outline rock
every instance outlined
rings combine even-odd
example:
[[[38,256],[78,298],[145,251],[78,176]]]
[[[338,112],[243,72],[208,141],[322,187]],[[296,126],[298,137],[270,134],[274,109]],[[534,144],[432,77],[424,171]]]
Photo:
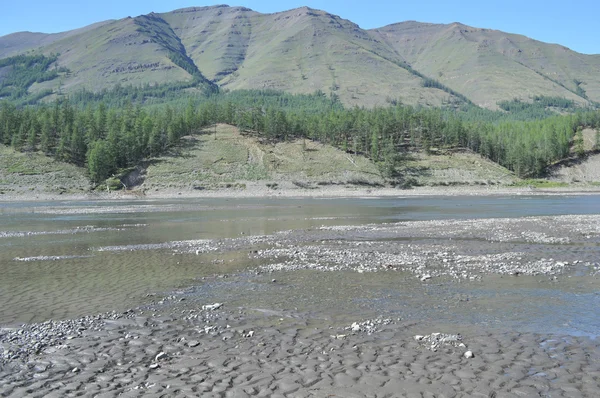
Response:
[[[464,358],[469,359],[474,358],[474,353],[472,351],[468,351],[464,353]]]
[[[155,362],[157,362],[161,360],[163,360],[167,358],[167,354],[165,352],[161,352],[155,356]]]
[[[432,278],[432,276],[428,274],[424,275],[420,278],[422,282],[426,281]]]
[[[417,335],[413,337],[415,338],[414,339],[417,341],[421,341],[426,337],[421,335]]]
[[[76,367],[72,369],[72,373],[79,373],[80,371],[81,370],[77,367]]]
[[[154,363],[150,365],[149,368],[150,369],[156,369],[160,367],[161,366],[157,363]]]
[[[253,331],[249,331],[247,335],[247,337],[252,338],[254,336],[255,332]]]
[[[193,340],[191,341],[187,344],[188,346],[193,348],[198,346],[199,344],[200,346],[200,342],[196,340]]]
[[[361,329],[359,324],[355,322],[351,325],[351,329],[353,332],[357,332],[361,330],[359,329]]]
[[[216,304],[208,305],[203,305],[202,308],[203,310],[207,310],[212,311],[216,310],[222,307],[224,305],[221,303],[214,303]]]

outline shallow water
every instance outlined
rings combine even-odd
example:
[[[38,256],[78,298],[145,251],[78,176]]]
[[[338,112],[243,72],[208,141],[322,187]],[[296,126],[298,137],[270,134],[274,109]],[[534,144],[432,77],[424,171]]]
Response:
[[[600,303],[595,279],[574,277],[553,283],[534,277],[511,278],[489,277],[480,282],[460,283],[450,280],[428,285],[416,283],[414,276],[398,272],[359,273],[351,272],[321,273],[314,271],[299,271],[257,276],[243,272],[260,266],[260,260],[249,259],[247,251],[240,252],[175,255],[168,242],[274,234],[279,231],[337,225],[355,225],[419,220],[485,218],[599,213],[598,196],[511,196],[507,197],[454,197],[315,199],[211,199],[132,201],[0,203],[0,325],[67,318],[113,310],[123,310],[144,302],[147,295],[195,285],[193,294],[209,301],[225,301],[234,306],[287,311],[331,322],[348,322],[381,315],[410,319],[531,331],[540,330],[573,334],[595,335],[600,333],[600,322],[596,309]],[[216,274],[237,274],[230,278],[209,278]],[[99,250],[124,245],[126,250]]]

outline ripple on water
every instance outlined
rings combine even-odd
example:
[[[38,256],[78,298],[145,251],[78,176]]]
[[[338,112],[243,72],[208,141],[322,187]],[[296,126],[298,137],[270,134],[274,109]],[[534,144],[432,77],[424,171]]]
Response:
[[[12,260],[22,262],[45,261],[55,261],[73,259],[80,259],[93,257],[90,255],[85,256],[83,255],[67,255],[63,256],[45,256],[23,257],[17,257]]]
[[[110,227],[83,226],[70,229],[49,231],[0,231],[0,238],[25,238],[48,235],[70,235],[88,233],[109,232],[124,231],[128,229],[144,227],[148,225],[144,224],[125,224],[120,226]]]

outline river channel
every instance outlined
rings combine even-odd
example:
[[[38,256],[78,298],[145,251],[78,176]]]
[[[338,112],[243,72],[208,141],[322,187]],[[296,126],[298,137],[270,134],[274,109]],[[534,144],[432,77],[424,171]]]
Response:
[[[502,329],[553,332],[596,337],[600,332],[600,297],[593,265],[600,256],[597,240],[581,243],[548,242],[527,247],[524,242],[513,242],[509,250],[499,244],[491,251],[497,254],[505,250],[525,252],[532,262],[544,257],[562,258],[585,262],[588,268],[575,267],[558,276],[540,275],[509,276],[492,274],[465,280],[442,276],[426,282],[400,268],[391,271],[365,272],[347,269],[327,273],[316,269],[286,269],[270,273],[254,271],[273,261],[253,254],[269,247],[279,247],[277,236],[285,236],[284,231],[301,230],[306,234],[330,227],[377,225],[434,220],[466,220],[600,214],[599,196],[515,196],[497,196],[300,199],[211,199],[0,203],[0,326],[69,318],[115,310],[122,311],[174,291],[210,302],[225,302],[230,306],[255,309],[340,323],[380,316],[467,326],[472,325]],[[413,236],[401,236],[402,245],[419,244],[426,238],[431,245],[445,244],[454,238],[420,236],[418,232]],[[215,241],[225,245],[246,238],[245,245],[232,244],[228,250],[210,250]],[[373,244],[394,244],[394,238],[370,239]],[[471,251],[478,251],[476,239],[463,242]],[[209,250],[189,250],[190,247],[203,247]],[[256,248],[251,243],[256,236]]]

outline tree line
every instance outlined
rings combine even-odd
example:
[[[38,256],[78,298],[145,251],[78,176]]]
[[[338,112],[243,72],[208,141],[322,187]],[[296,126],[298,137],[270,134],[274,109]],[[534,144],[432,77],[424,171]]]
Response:
[[[99,183],[119,170],[136,164],[145,159],[160,155],[178,143],[182,136],[195,133],[215,123],[227,123],[267,141],[310,139],[335,146],[349,152],[365,155],[381,165],[386,177],[395,177],[398,161],[406,152],[462,148],[469,149],[506,167],[523,177],[541,175],[547,166],[568,156],[578,130],[583,127],[600,128],[600,112],[592,111],[529,121],[491,121],[465,118],[459,113],[446,110],[415,107],[401,104],[371,109],[355,108],[346,109],[335,99],[320,93],[310,96],[298,96],[268,92],[260,93],[248,91],[214,95],[198,100],[188,99],[186,103],[167,104],[146,107],[128,102],[119,107],[108,106],[103,102],[82,104],[62,98],[50,104],[22,107],[6,102],[0,103],[0,142],[21,151],[41,151],[49,156],[87,168],[92,181]]]

